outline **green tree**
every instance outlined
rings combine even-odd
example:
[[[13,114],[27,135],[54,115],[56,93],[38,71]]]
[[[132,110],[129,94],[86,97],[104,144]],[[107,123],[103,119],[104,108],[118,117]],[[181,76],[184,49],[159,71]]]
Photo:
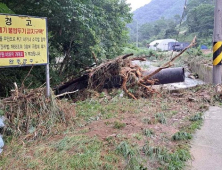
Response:
[[[13,11],[6,6],[6,4],[2,3],[0,3],[0,13],[4,13],[13,14]]]
[[[130,7],[127,5],[125,0],[62,0],[31,0],[27,1],[21,0],[13,1],[15,0],[3,0],[4,5],[5,4],[17,14],[45,17],[48,17],[49,44],[51,71],[52,76],[55,75],[52,79],[52,83],[57,84],[56,80],[60,81],[70,75],[75,75],[82,69],[86,68],[94,63],[94,59],[92,56],[92,52],[94,52],[99,60],[112,58],[120,54],[128,40],[128,31],[125,25],[131,21]],[[56,57],[62,57],[65,59],[60,63],[56,63]],[[41,78],[37,80],[44,83],[44,76],[41,75]],[[35,66],[33,73],[37,71]],[[26,73],[26,68],[22,68]]]
[[[178,15],[176,15],[173,17],[175,24],[179,24],[181,19],[181,16],[177,14]]]
[[[170,38],[177,37],[175,36],[179,33],[178,32],[176,29],[176,24],[173,20],[161,18],[161,19],[151,23],[147,23],[140,26],[139,29],[139,41],[142,42],[145,40],[150,42],[152,40],[159,39]]]
[[[198,32],[200,36],[208,36],[212,35],[213,28],[214,24],[214,6],[210,4],[202,4],[194,8],[188,12],[187,18],[187,22],[189,30],[189,32]]]
[[[148,24],[143,24],[139,29],[139,41],[148,40],[154,35],[154,28],[152,24],[146,23]]]

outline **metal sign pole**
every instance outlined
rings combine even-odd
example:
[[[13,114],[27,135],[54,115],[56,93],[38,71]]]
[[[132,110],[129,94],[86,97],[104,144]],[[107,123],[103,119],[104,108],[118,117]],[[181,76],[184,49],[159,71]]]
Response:
[[[213,82],[215,85],[220,84],[221,84],[222,74],[222,64],[221,66],[222,58],[222,0],[216,0],[215,7],[215,11],[214,18],[215,16],[214,22],[214,26],[213,45]]]
[[[46,18],[46,28],[47,32],[46,30],[47,36],[47,57],[46,72],[46,96],[49,97],[50,97],[51,93],[50,95],[50,73],[49,69],[50,71],[49,64],[49,52],[48,37],[48,23]]]
[[[46,68],[46,96],[49,97],[50,97],[51,93],[50,95],[50,78],[49,67],[49,63],[47,63]]]

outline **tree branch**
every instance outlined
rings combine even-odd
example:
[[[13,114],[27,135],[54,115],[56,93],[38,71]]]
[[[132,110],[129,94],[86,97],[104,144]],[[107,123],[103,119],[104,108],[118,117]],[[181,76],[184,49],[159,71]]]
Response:
[[[145,77],[141,80],[140,79],[140,83],[144,82],[149,79],[156,74],[162,70],[166,68],[168,68],[172,66],[172,62],[174,61],[180,56],[188,49],[192,47],[196,44],[196,35],[188,47],[185,48],[177,55],[168,62],[164,64],[159,68],[150,74]]]

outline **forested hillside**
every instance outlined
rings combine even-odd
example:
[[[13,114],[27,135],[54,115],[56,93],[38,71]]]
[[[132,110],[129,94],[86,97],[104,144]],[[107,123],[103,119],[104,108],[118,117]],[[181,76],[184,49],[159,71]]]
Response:
[[[139,9],[134,12],[134,19],[132,23],[128,25],[130,32],[131,41],[132,43],[136,41],[137,34],[141,46],[146,46],[146,44],[156,39],[173,38],[177,38],[181,41],[190,41],[194,35],[197,35],[199,44],[202,43],[206,45],[211,45],[211,40],[213,32],[214,12],[214,4],[212,0],[188,0],[185,7],[185,1],[180,1],[170,0],[164,1],[156,0],[152,0],[150,3]],[[138,29],[138,35],[137,32],[137,27]]]
[[[134,14],[133,19],[139,23],[140,24],[144,24],[146,23],[155,21],[163,17],[167,19],[171,18],[176,15],[181,15],[183,11],[184,3],[184,1],[178,0],[152,0],[150,3],[140,8],[133,12]]]

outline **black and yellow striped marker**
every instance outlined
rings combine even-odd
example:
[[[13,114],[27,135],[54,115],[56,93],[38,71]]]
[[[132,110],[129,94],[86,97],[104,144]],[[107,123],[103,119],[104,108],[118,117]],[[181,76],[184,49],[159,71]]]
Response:
[[[221,65],[222,65],[222,41],[218,42],[214,42],[213,51],[213,64],[214,66]]]

